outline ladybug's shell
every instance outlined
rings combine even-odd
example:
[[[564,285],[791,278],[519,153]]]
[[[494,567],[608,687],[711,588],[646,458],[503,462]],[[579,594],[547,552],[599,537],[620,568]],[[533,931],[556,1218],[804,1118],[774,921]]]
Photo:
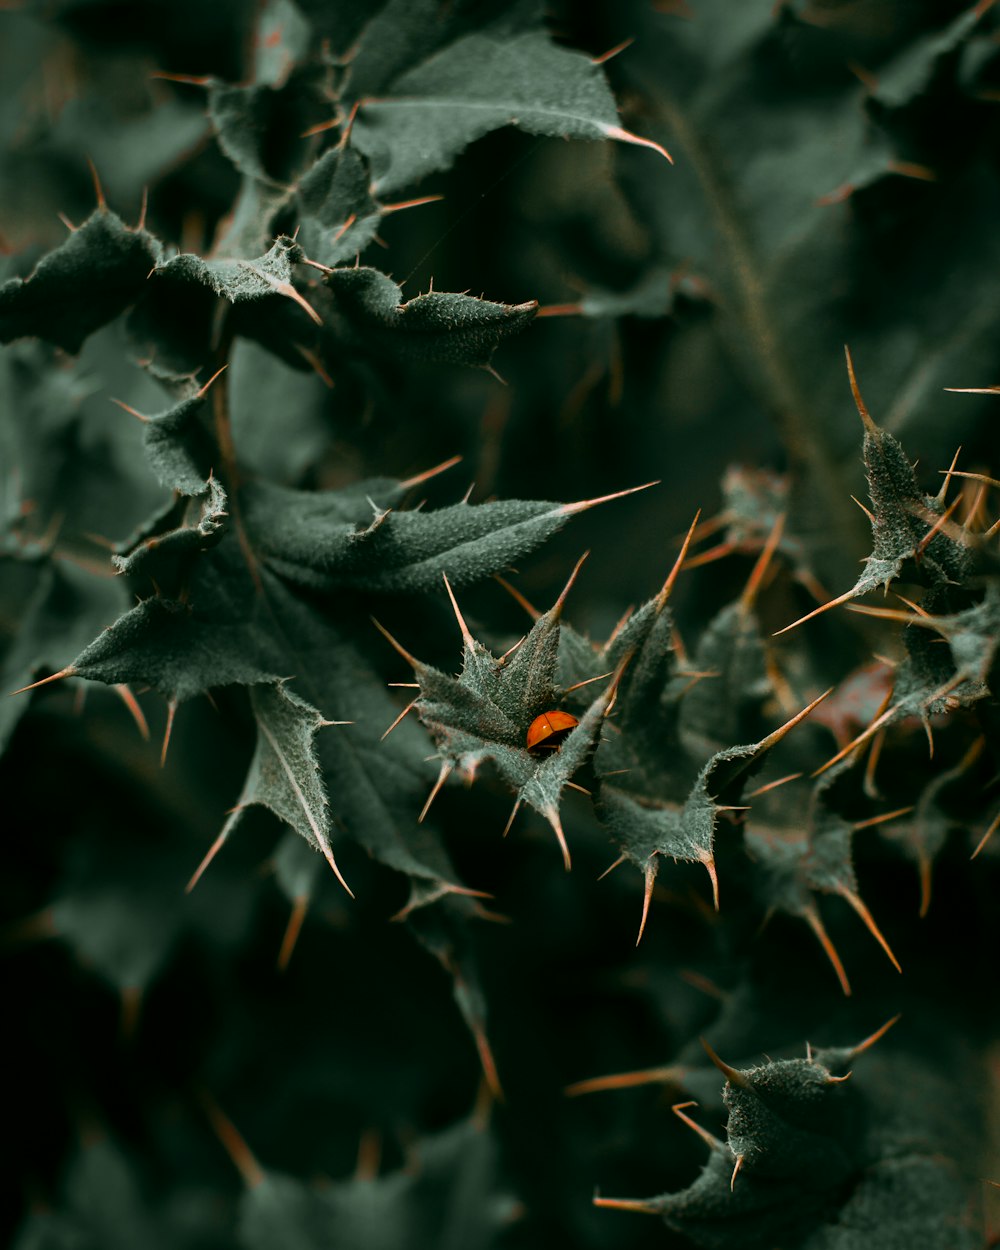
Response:
[[[526,746],[529,751],[545,748],[556,748],[565,734],[579,723],[578,718],[567,712],[558,710],[543,713],[534,719],[527,731]]]

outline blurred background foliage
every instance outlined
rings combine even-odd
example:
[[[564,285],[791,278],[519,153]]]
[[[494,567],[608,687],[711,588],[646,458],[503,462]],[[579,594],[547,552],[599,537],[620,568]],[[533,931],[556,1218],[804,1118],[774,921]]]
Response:
[[[434,826],[463,883],[489,893],[496,924],[447,899],[391,923],[407,902],[406,880],[340,836],[335,849],[355,902],[269,811],[255,807],[191,894],[183,888],[238,799],[255,744],[250,700],[239,686],[181,704],[163,768],[164,700],[140,690],[150,742],[111,688],[69,681],[0,709],[8,858],[1,880],[9,1164],[2,1173],[4,1240],[20,1250],[264,1247],[631,1248],[692,1244],[657,1220],[593,1209],[593,1191],[639,1196],[683,1189],[699,1174],[706,1148],[668,1108],[684,1097],[676,1080],[569,1098],[564,1088],[591,1076],[684,1063],[711,1132],[721,1133],[720,1080],[696,1045],[702,1033],[733,1063],[857,1042],[902,1010],[870,1083],[928,1152],[955,1158],[963,1233],[926,1226],[905,1243],[937,1250],[993,1244],[1000,1211],[979,1178],[997,1178],[997,837],[967,863],[997,807],[996,698],[947,719],[931,763],[918,722],[905,722],[880,766],[881,812],[921,804],[918,814],[854,839],[860,888],[906,972],[900,980],[848,907],[831,903],[823,917],[854,987],[847,999],[802,920],[768,907],[731,829],[717,847],[723,907],[717,916],[698,864],[666,864],[655,887],[649,931],[635,948],[643,881],[628,868],[596,881],[616,852],[579,794],[562,809],[575,869],[566,876],[542,818],[524,814],[502,840],[510,801],[495,778],[438,796]],[[661,586],[692,516],[728,513],[729,554],[680,576],[671,605],[688,650],[744,586],[779,503],[751,493],[744,531],[732,522],[740,488],[760,468],[788,509],[784,558],[807,579],[779,578],[758,603],[765,637],[852,583],[868,549],[860,424],[842,361],[849,342],[869,411],[905,448],[932,495],[959,445],[964,470],[997,474],[996,395],[945,392],[997,384],[1000,31],[990,5],[940,0],[636,0],[578,5],[546,6],[553,41],[596,57],[633,40],[603,66],[627,129],[667,147],[673,166],[645,148],[493,130],[446,167],[387,197],[441,197],[383,218],[360,256],[414,295],[434,288],[541,306],[535,322],[498,349],[490,372],[416,359],[350,357],[332,381],[269,351],[267,323],[237,339],[229,373],[233,431],[243,466],[276,482],[318,491],[381,475],[405,479],[459,454],[462,463],[423,488],[433,506],[470,498],[581,500],[658,479],[656,488],[581,516],[508,574],[529,601],[548,607],[583,549],[592,553],[566,607],[572,626],[598,640]],[[95,208],[92,160],[111,211],[134,224],[148,189],[147,229],[167,247],[208,256],[241,189],[241,176],[212,133],[203,88],[156,74],[248,82],[259,74],[261,8],[247,0],[30,0],[0,6],[0,278],[23,277]],[[90,334],[78,355],[23,339],[3,349],[0,517],[19,545],[4,549],[0,639],[7,690],[63,666],[131,604],[101,544],[124,541],[165,498],[143,456],[142,427],[108,399],[147,413],[169,408],[171,391],[138,364],[124,315]],[[797,697],[843,681],[890,642],[893,626],[835,611],[774,645]],[[444,595],[380,600],[378,618],[420,658],[454,671],[461,641]],[[264,9],[290,39],[298,23],[335,57],[350,53],[385,5],[306,0]],[[525,611],[489,579],[461,594],[471,629],[500,655],[525,631]],[[256,136],[272,169],[306,159],[295,99],[280,97]],[[848,740],[815,723],[768,776],[816,767]],[[353,644],[382,681],[410,680],[398,659],[351,605]],[[504,1100],[492,1106],[464,1016],[487,1024]],[[883,688],[863,679],[837,712],[855,733],[876,716]],[[419,29],[440,7],[427,2],[380,28],[398,28],[402,62],[419,63]],[[472,27],[534,6],[471,2],[452,6]],[[816,1250],[904,1243],[830,1236]],[[304,895],[310,901],[292,954],[288,915]],[[933,898],[921,916],[921,863],[933,857]],[[415,752],[434,748],[408,721]]]

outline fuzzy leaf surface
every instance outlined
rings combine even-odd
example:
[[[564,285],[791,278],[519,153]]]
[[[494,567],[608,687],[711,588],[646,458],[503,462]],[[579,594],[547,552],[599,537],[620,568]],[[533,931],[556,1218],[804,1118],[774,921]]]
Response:
[[[58,248],[44,257],[26,279],[12,278],[0,287],[0,343],[27,336],[41,338],[73,354],[79,351],[88,336],[133,304],[142,290],[149,272],[160,261],[161,245],[143,229],[130,229],[114,213],[99,208]]]

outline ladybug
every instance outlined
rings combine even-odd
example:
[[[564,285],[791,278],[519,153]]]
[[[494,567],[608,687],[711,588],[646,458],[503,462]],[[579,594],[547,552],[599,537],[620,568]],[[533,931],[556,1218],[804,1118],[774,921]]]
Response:
[[[547,751],[557,751],[571,730],[579,723],[578,718],[567,712],[559,710],[554,710],[540,714],[533,720],[527,731],[526,744],[528,751],[533,754],[540,754]]]

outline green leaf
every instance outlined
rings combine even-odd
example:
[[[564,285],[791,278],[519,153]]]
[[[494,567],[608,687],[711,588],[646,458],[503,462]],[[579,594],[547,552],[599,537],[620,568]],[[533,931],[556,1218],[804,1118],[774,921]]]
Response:
[[[25,694],[15,699],[4,697],[32,682],[43,669],[59,670],[65,657],[110,624],[128,607],[128,598],[124,585],[67,563],[39,555],[29,559],[4,554],[0,558],[0,693],[0,750],[4,749],[20,718],[29,710],[29,696]]]
[[[376,357],[386,353],[413,360],[432,361],[488,367],[497,347],[533,319],[538,305],[534,301],[512,306],[458,294],[430,292],[403,302],[401,288],[378,270],[361,267],[335,269],[324,278],[333,295],[337,322],[336,329],[346,344],[355,346]]]
[[[419,1167],[371,1179],[358,1179],[313,1189],[290,1177],[269,1173],[242,1199],[240,1217],[240,1244],[248,1250],[262,1250],[280,1245],[288,1250],[334,1250],[334,1246],[369,1248],[373,1250],[420,1250],[431,1245],[443,1250],[486,1250],[495,1243],[506,1206],[496,1193],[496,1149],[488,1132],[469,1121],[452,1127],[418,1144]]]
[[[352,149],[337,146],[326,151],[299,180],[296,191],[301,223],[299,241],[310,258],[325,265],[333,266],[361,252],[374,238],[383,210],[371,195],[369,169],[362,156]]]
[[[515,125],[531,134],[591,140],[614,138],[635,140],[620,129],[615,103],[600,67],[584,55],[553,44],[541,31],[510,35],[469,34],[393,80],[391,87],[377,98],[364,100],[353,131],[353,141],[370,160],[379,194],[410,185],[431,172],[450,167],[458,153],[475,140],[502,126]]]
[[[639,1201],[599,1199],[599,1204],[660,1214],[667,1226],[706,1250],[763,1250],[780,1243],[806,1250],[862,1250],[873,1235],[889,1250],[918,1246],[923,1250],[971,1250],[979,1242],[966,1214],[967,1196],[952,1158],[930,1149],[926,1129],[934,1119],[925,1109],[917,1124],[892,1100],[893,1070],[861,1056],[885,1032],[884,1028],[856,1047],[810,1050],[807,1059],[778,1059],[738,1070],[717,1060],[728,1079],[722,1095],[728,1111],[725,1142],[709,1137],[710,1156],[698,1178],[685,1190]]]
[[[379,502],[392,500],[377,483],[361,484],[347,492],[304,492],[257,484],[245,491],[246,519],[261,559],[290,583],[317,590],[354,589],[381,594],[416,593],[439,589],[443,572],[459,586],[476,582],[528,554],[564,525],[576,506],[540,501],[506,500],[476,505],[460,503],[432,511],[389,510],[366,496],[366,484]]]
[[[72,353],[78,353],[87,337],[133,304],[142,291],[149,272],[160,261],[161,245],[143,229],[127,227],[117,216],[101,206],[59,247],[44,257],[26,279],[12,278],[0,287],[0,343],[27,336],[39,337]]]
[[[328,724],[316,710],[282,683],[250,687],[250,700],[257,727],[257,744],[236,809],[219,836],[222,841],[229,836],[247,807],[257,804],[267,807],[290,826],[312,847],[323,854],[342,883],[347,887],[336,864],[331,847],[332,825],[328,800],[323,784],[313,740],[319,728]]]
[[[599,695],[561,736],[557,749],[551,744],[528,748],[528,732],[538,717],[556,710],[566,695],[556,687],[561,612],[573,577],[552,609],[540,616],[513,652],[495,658],[468,630],[453,599],[463,637],[463,667],[457,679],[411,657],[390,636],[390,641],[412,665],[421,691],[413,706],[437,745],[442,771],[421,816],[425,815],[434,796],[454,770],[471,781],[483,763],[490,762],[518,797],[514,811],[524,802],[547,818],[558,838],[566,867],[570,867],[570,856],[558,813],[561,792],[595,748],[612,692],[610,688]]]
[[[155,280],[181,284],[193,283],[202,285],[231,303],[260,301],[276,295],[291,299],[302,307],[314,322],[319,322],[319,315],[294,288],[291,281],[294,265],[303,259],[302,249],[290,239],[279,238],[264,256],[251,260],[221,258],[209,260],[190,254],[184,254],[157,265],[152,276]]]

